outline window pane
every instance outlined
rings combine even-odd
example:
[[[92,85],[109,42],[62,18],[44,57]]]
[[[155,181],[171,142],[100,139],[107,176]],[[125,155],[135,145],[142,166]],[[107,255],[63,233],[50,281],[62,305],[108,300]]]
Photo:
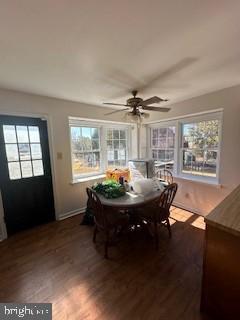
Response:
[[[18,142],[21,143],[27,143],[29,142],[28,131],[27,126],[16,126],[17,134]]]
[[[36,160],[32,161],[33,168],[33,172],[34,176],[40,176],[44,174],[43,165],[43,164],[42,160]]]
[[[92,142],[90,137],[84,136],[83,135],[81,142],[81,146],[84,152],[85,151],[91,151],[92,149]]]
[[[126,131],[124,130],[120,130],[120,139],[126,139]]]
[[[204,151],[202,150],[191,150],[193,151],[187,150],[189,151],[184,150],[183,155],[183,172],[187,173],[191,172],[189,173],[197,175],[201,175],[203,174],[204,162]]]
[[[83,150],[82,146],[82,142],[79,140],[72,140],[72,148],[73,152],[79,152]]]
[[[107,148],[109,149],[113,149],[113,141],[111,140],[107,140]]]
[[[114,160],[118,160],[119,158],[118,152],[120,152],[118,150],[114,150]]]
[[[217,151],[207,151],[205,152],[204,163],[203,174],[206,176],[212,177],[216,177],[216,173],[217,157]]]
[[[16,143],[16,135],[15,126],[11,125],[3,125],[3,127],[4,139],[5,143]]]
[[[8,163],[9,175],[10,179],[13,180],[20,179],[21,177],[20,165],[19,162],[10,162]]]
[[[33,175],[32,170],[32,166],[31,161],[21,161],[21,165],[22,175],[23,178],[32,177]]]
[[[168,137],[167,142],[166,140],[167,148],[174,148],[174,137]]]
[[[92,140],[92,149],[95,150],[99,150],[100,146],[99,145],[99,140],[94,140],[96,139]]]
[[[158,145],[158,140],[154,139],[153,138],[152,143],[153,147],[157,147]]]
[[[72,140],[80,140],[81,136],[81,128],[79,127],[71,127],[71,136]]]
[[[158,137],[161,138],[166,138],[167,136],[167,128],[160,128],[158,132]]]
[[[39,129],[37,126],[30,126],[28,127],[29,133],[30,142],[34,143],[38,143],[40,142],[40,138]]]
[[[99,139],[99,129],[97,128],[92,128],[91,131],[91,135],[93,139]]]
[[[84,174],[90,173],[99,172],[100,168],[100,153],[98,152],[89,152],[87,153],[83,153],[73,154],[73,172],[75,175]]]
[[[42,154],[41,145],[39,144],[31,144],[31,151],[32,159],[40,159],[42,158]]]
[[[29,160],[31,159],[30,152],[30,148],[29,144],[22,144],[22,143],[17,146],[19,146],[19,150],[20,160]]]
[[[183,147],[186,148],[194,148],[201,149],[205,147],[217,147],[218,145],[218,137],[219,133],[218,132],[219,123],[218,119],[213,121],[204,121],[192,124],[184,124],[183,127]]]
[[[82,137],[84,137],[90,139],[91,139],[91,128],[83,127],[82,128]]]
[[[152,132],[152,137],[153,139],[157,139],[158,135],[158,129],[153,129]]]
[[[120,140],[119,147],[121,149],[125,149],[126,147],[126,140]]]
[[[126,151],[124,149],[120,149],[122,150],[119,150],[119,160],[126,160]]]
[[[113,139],[119,139],[120,138],[119,131],[120,130],[113,130]]]
[[[168,148],[167,147],[167,143],[166,139],[162,139],[162,137],[159,141],[158,146],[162,149]]]
[[[114,149],[119,149],[119,140],[113,140],[114,145]]]
[[[114,151],[113,150],[109,150],[107,153],[108,162],[109,161],[114,161]]]
[[[8,161],[19,161],[19,157],[17,144],[6,144],[5,146],[6,150],[7,158]]]

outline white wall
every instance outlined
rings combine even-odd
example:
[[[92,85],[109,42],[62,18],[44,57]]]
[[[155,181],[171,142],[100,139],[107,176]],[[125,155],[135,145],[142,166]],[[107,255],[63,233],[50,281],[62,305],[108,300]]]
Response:
[[[148,121],[162,120],[177,117],[183,117],[187,115],[223,108],[223,116],[222,139],[221,149],[220,172],[220,186],[209,185],[197,182],[193,182],[182,179],[176,179],[179,185],[179,189],[176,198],[176,203],[181,206],[191,209],[204,215],[208,213],[235,187],[240,183],[240,85],[226,89],[178,103],[170,105],[171,110],[168,114],[152,113]]]
[[[68,116],[102,120],[123,121],[118,114],[107,117],[103,115],[110,110],[109,109],[78,103],[35,95],[28,94],[7,90],[0,90],[0,114],[11,114],[35,116],[40,115],[48,117],[50,145],[52,159],[54,182],[55,202],[57,217],[60,219],[67,216],[72,213],[76,213],[86,206],[86,186],[91,185],[96,181],[94,181],[75,184],[71,184],[71,161]],[[137,146],[136,137],[136,129],[132,129],[133,146]],[[57,152],[61,152],[63,156],[62,160],[57,160]],[[132,157],[136,157],[137,148],[132,148]]]

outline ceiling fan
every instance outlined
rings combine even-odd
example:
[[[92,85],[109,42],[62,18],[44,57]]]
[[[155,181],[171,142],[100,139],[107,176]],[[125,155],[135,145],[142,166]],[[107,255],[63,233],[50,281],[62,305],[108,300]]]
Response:
[[[116,110],[105,114],[106,115],[110,115],[119,112],[125,111],[131,109],[126,115],[132,118],[132,120],[136,120],[149,117],[149,114],[142,111],[145,110],[155,111],[162,112],[167,112],[171,109],[169,108],[155,107],[150,105],[157,103],[169,101],[167,99],[163,99],[159,97],[155,96],[152,97],[145,100],[137,96],[138,91],[133,89],[132,93],[133,97],[129,98],[126,102],[126,104],[112,103],[106,102],[102,104],[108,105],[121,106],[127,107],[125,108],[120,110]]]

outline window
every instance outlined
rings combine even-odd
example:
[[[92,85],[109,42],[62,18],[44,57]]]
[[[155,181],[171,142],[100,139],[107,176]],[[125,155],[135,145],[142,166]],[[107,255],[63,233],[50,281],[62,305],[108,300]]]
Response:
[[[153,128],[152,131],[151,137],[152,153],[152,157],[155,161],[156,166],[160,168],[164,168],[172,170],[174,165],[174,157],[175,135],[175,128],[176,127],[172,126],[171,127],[167,127]]]
[[[38,126],[23,126],[7,125],[3,125],[3,130],[5,146],[6,153],[8,164],[9,176],[10,180],[15,180],[23,178],[29,178],[35,176],[39,176],[44,175],[44,172],[42,158],[42,151],[40,141],[40,137],[39,130]]]
[[[220,154],[220,137],[222,112],[215,112],[198,116],[185,118],[158,124],[150,125],[151,146],[148,154],[155,160],[155,167],[170,169],[175,176],[196,180],[207,181],[211,183],[215,183],[218,182],[218,174]]]
[[[107,129],[107,164],[108,168],[124,167],[127,166],[127,139],[126,130],[112,129],[108,128],[110,129]]]
[[[219,146],[219,120],[211,120],[209,121],[203,121],[191,123],[186,123],[182,124],[182,135],[181,158],[181,169],[182,173],[195,175],[212,177],[216,177],[217,173],[218,145]]]
[[[128,166],[129,142],[129,128],[121,125],[115,126],[111,126],[107,123],[87,122],[78,120],[72,121],[70,120],[71,150],[72,150],[72,165],[73,179],[77,179],[102,174],[109,168],[111,169]]]
[[[73,168],[73,174],[74,176],[86,174],[99,173],[101,168],[100,159],[100,132],[99,128],[87,127],[71,127],[72,154]]]

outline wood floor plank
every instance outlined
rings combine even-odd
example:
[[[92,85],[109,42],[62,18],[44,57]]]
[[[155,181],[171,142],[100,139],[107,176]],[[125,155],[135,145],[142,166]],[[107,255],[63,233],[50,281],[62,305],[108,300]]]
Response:
[[[92,227],[79,225],[80,215],[62,221],[54,222],[15,235],[0,244],[0,302],[53,302],[53,319],[60,320],[70,319],[130,320],[173,320],[177,319],[196,320],[209,319],[199,311],[204,231],[205,226],[202,218],[179,208],[172,208],[171,215],[171,222],[173,235],[172,240],[168,238],[167,230],[161,228],[159,251],[155,252],[153,240],[141,231],[133,232],[129,237],[124,237],[116,246],[110,247],[109,251],[111,259],[106,261],[103,257],[103,248],[100,234],[96,246],[92,241]]]

